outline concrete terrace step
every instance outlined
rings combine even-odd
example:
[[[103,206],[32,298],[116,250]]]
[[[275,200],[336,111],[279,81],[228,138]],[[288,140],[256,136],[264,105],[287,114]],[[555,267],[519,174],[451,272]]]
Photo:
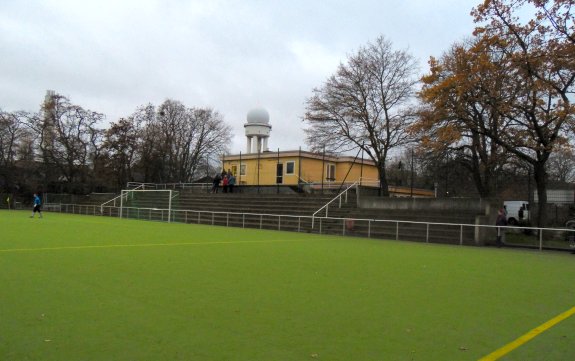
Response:
[[[289,204],[309,206],[317,206],[321,204],[322,206],[325,204],[323,200],[293,200],[293,201],[282,199],[271,199],[267,200],[251,199],[181,199],[171,203],[176,204],[186,204],[199,205],[222,204],[231,204],[235,205],[239,204],[264,205],[274,204],[281,205]]]
[[[225,194],[220,193],[216,194],[181,194],[178,200],[173,203],[173,207],[177,209],[185,209],[203,211],[211,211],[213,212],[224,211],[244,213],[288,214],[307,215],[311,215],[334,197],[330,196],[304,195],[266,194]]]

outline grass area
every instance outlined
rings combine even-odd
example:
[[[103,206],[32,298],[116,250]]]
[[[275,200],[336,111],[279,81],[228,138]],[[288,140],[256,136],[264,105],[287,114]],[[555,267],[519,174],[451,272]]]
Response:
[[[575,257],[568,253],[436,245],[271,231],[150,222],[101,217],[46,213],[43,219],[30,219],[27,212],[0,211],[0,360],[393,360],[478,360],[575,305]],[[505,356],[502,360],[575,360],[575,317],[571,317]]]

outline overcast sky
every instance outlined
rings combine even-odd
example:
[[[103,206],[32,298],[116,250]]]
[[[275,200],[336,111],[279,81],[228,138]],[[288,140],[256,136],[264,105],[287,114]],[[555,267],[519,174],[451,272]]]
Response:
[[[150,103],[158,105],[168,98],[179,100],[189,107],[210,107],[220,112],[235,134],[230,149],[234,154],[245,150],[244,124],[249,110],[260,106],[268,110],[272,127],[269,145],[271,149],[294,150],[301,146],[305,149],[302,117],[306,101],[314,87],[319,87],[352,52],[381,35],[392,41],[395,49],[408,49],[419,60],[422,73],[426,71],[429,55],[439,56],[452,44],[471,34],[474,25],[469,12],[480,0],[374,0],[336,1],[292,0],[192,1],[178,0],[97,0],[0,0],[0,108],[6,111],[23,110],[37,112],[48,88],[70,98],[74,104],[106,115],[107,122],[113,122],[134,112],[138,106]]]

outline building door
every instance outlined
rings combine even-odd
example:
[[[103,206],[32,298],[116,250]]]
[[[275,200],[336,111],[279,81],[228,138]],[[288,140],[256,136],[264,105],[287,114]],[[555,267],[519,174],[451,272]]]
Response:
[[[283,165],[282,163],[278,163],[277,165],[276,174],[276,183],[278,184],[282,184],[283,182]]]

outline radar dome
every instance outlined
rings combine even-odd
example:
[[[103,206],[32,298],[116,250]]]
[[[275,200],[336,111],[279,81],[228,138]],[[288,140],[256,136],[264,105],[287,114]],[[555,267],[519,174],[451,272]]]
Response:
[[[269,114],[266,109],[261,108],[257,108],[249,111],[247,115],[247,123],[262,124],[268,124],[269,122]]]

